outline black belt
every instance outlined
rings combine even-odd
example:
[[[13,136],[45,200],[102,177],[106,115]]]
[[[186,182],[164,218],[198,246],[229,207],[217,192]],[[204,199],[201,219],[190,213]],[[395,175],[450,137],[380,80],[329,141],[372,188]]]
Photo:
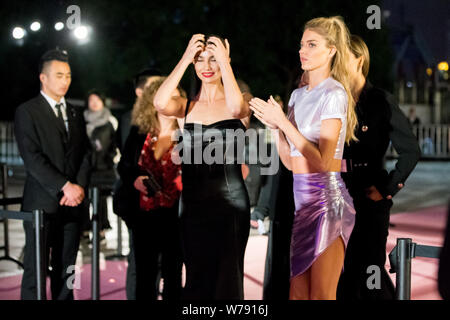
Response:
[[[361,169],[368,168],[369,165],[368,162],[362,161],[355,161],[352,159],[344,159],[342,160],[346,161],[346,166],[347,172],[351,172],[355,170]]]

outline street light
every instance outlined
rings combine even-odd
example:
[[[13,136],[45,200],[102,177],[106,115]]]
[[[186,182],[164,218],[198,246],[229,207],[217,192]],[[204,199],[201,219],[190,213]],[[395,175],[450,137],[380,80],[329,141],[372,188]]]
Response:
[[[59,31],[63,29],[64,27],[64,23],[60,22],[57,22],[54,27],[56,31]]]
[[[15,27],[12,32],[12,35],[14,39],[18,40],[22,39],[25,35],[25,30],[21,27]]]
[[[445,61],[441,62],[440,62],[437,67],[438,67],[438,70],[443,71],[447,71],[449,70],[449,66],[447,62]]]
[[[39,30],[40,30],[41,26],[41,24],[39,22],[35,21],[30,25],[30,29],[35,32]]]
[[[85,26],[79,26],[74,30],[74,34],[77,39],[81,40],[85,40],[87,38],[88,34],[88,28]]]

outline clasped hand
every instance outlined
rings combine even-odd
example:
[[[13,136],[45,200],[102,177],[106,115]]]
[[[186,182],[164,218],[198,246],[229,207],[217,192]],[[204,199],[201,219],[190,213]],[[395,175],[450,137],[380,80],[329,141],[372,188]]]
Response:
[[[60,201],[60,205],[63,206],[77,207],[84,199],[85,195],[84,189],[80,186],[79,185],[68,182],[64,187],[62,190],[64,194]]]

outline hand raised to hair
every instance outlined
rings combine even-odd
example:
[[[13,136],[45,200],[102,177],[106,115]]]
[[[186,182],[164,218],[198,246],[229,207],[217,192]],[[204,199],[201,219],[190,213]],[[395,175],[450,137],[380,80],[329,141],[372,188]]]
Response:
[[[193,63],[196,55],[198,54],[196,53],[203,51],[205,48],[205,35],[201,34],[194,34],[189,42],[184,54],[183,55],[182,60],[185,60],[189,62],[189,63]]]
[[[209,37],[206,44],[206,50],[209,50],[214,56],[216,60],[219,65],[220,66],[224,65],[230,62],[230,47],[229,43],[227,39],[225,39],[225,46],[223,43],[219,38],[215,37]]]

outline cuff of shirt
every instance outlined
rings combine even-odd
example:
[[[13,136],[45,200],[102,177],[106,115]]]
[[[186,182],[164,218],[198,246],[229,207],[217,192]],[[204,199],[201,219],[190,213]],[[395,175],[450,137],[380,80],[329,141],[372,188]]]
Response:
[[[69,181],[67,181],[60,190],[62,191],[67,185],[67,184],[71,182]]]

